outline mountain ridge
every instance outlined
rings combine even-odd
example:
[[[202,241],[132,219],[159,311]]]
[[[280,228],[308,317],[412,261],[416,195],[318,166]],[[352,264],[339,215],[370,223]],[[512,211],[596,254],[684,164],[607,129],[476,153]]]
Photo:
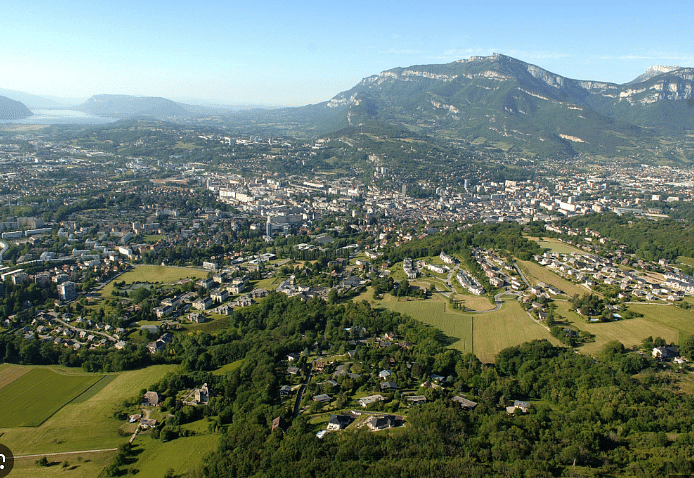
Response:
[[[16,101],[4,96],[0,96],[0,120],[12,120],[23,119],[32,116],[33,114],[23,103]]]

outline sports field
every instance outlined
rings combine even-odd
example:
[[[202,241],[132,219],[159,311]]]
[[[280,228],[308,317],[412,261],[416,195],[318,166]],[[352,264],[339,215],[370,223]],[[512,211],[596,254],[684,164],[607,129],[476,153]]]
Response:
[[[106,375],[90,374],[76,374],[77,378],[84,375],[98,381],[84,393],[69,403],[65,404],[38,427],[7,427],[5,421],[0,422],[0,433],[3,443],[11,443],[13,454],[18,455],[114,448],[123,443],[123,437],[119,436],[118,429],[123,423],[112,416],[124,400],[137,395],[141,389],[145,389],[163,377],[167,372],[176,369],[175,365],[156,365],[144,369]],[[55,367],[34,367],[35,370],[50,370]],[[38,399],[48,401],[48,399],[33,397]],[[70,378],[69,374],[61,377]]]
[[[0,423],[4,427],[37,427],[64,406],[104,378],[104,375],[88,374],[69,374],[59,373],[58,369],[21,367],[17,366],[4,370],[0,374],[0,403],[4,403],[0,410]]]

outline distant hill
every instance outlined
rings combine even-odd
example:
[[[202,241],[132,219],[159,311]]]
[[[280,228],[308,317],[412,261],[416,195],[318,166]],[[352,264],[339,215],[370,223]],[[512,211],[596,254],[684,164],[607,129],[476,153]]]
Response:
[[[0,88],[0,94],[16,101],[20,101],[30,108],[64,108],[78,104],[81,101],[72,100],[68,98],[60,98],[39,96],[19,91]]]
[[[184,118],[190,116],[191,112],[178,103],[161,97],[143,97],[123,95],[97,95],[91,97],[84,103],[77,108],[82,111],[95,116],[122,118],[141,116],[149,117],[157,119],[167,119]]]
[[[446,64],[422,65],[392,69],[364,79],[352,88],[325,102],[304,107],[265,111],[245,111],[232,116],[232,122],[257,124],[267,131],[302,133],[315,136],[327,134],[349,126],[382,124],[437,138],[462,140],[527,155],[550,155],[571,156],[581,153],[610,156],[643,154],[644,148],[657,149],[663,136],[683,134],[694,131],[694,69],[678,67],[655,67],[628,84],[621,85],[613,83],[570,79],[505,55],[495,54],[488,57],[475,57]],[[678,159],[693,161],[694,157],[685,147]]]
[[[0,120],[12,120],[23,119],[32,116],[33,114],[23,103],[11,99],[4,96],[0,96]]]

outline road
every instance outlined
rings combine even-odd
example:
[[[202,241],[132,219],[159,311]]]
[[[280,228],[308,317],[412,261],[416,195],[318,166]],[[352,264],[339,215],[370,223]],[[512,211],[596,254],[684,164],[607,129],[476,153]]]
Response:
[[[311,362],[309,368],[305,382],[302,385],[299,390],[295,404],[294,413],[293,417],[295,418],[299,415],[302,396],[310,380],[312,372],[313,366],[313,362]]]
[[[88,333],[86,334],[93,335],[100,335],[116,343],[117,339],[103,332],[87,330],[78,328],[73,326],[58,318],[52,319],[60,323],[67,328],[71,329],[77,333],[84,331]]]

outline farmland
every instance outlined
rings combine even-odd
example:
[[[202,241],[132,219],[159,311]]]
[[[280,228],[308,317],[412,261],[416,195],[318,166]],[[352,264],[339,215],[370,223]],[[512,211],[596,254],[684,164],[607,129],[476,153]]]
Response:
[[[10,375],[15,378],[4,385],[0,390],[0,401],[5,404],[0,411],[0,423],[9,428],[18,427],[37,427],[68,403],[100,381],[105,376],[93,374],[61,374],[57,369],[41,368],[35,368],[28,370],[24,367],[13,367],[2,372],[0,379],[0,385],[3,381],[2,378]],[[15,374],[15,369],[25,373]]]
[[[11,443],[13,452],[17,455],[111,448],[115,448],[125,440],[117,432],[123,422],[112,417],[114,412],[124,400],[137,395],[141,389],[146,388],[161,378],[169,371],[174,370],[175,366],[159,365],[139,370],[123,372],[118,374],[108,374],[85,393],[71,402],[64,405],[38,427],[0,428],[4,443]],[[90,374],[77,374],[76,376],[86,375],[95,381],[104,375]],[[54,367],[36,367],[33,369],[51,371]],[[70,375],[59,375],[67,379]],[[3,426],[8,422],[2,421]]]
[[[200,269],[149,265],[139,265],[134,269],[124,273],[115,280],[117,282],[125,282],[126,284],[141,283],[173,283],[186,278],[197,279],[207,277],[208,272]],[[102,297],[106,298],[110,297],[113,290],[113,281],[102,289],[101,293]]]

